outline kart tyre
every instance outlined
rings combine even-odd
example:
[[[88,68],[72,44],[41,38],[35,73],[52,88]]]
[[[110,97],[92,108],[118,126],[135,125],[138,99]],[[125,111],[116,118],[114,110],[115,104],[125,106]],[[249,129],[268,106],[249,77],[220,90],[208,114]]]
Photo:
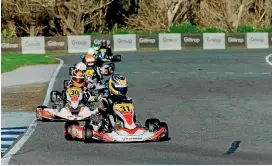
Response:
[[[121,60],[121,55],[114,55],[111,60],[113,62],[120,62]]]
[[[145,122],[145,126],[150,132],[154,132],[158,130],[159,130],[160,126],[160,122],[159,119],[151,118],[149,120],[148,118]]]
[[[84,143],[92,142],[93,138],[92,140],[93,134],[93,126],[89,125],[86,125],[84,131],[85,133],[84,136],[85,134]]]
[[[63,133],[65,138],[67,141],[72,140],[73,140],[73,139],[70,133],[72,132],[70,131],[73,124],[74,125],[79,125],[79,123],[77,122],[66,122],[64,126],[64,133]]]
[[[39,121],[45,122],[46,120],[46,119],[40,116],[39,115],[38,111],[36,109],[36,120]],[[39,106],[35,108],[40,109],[38,108],[42,109],[49,108],[46,106]]]
[[[163,128],[167,129],[166,130],[165,133],[165,136],[159,139],[162,140],[167,140],[169,137],[169,133],[168,126],[166,122],[161,122],[160,125],[160,129]]]

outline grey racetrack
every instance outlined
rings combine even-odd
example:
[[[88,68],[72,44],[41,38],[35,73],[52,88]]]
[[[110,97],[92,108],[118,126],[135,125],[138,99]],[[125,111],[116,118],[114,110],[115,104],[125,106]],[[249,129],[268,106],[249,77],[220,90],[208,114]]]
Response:
[[[264,57],[272,52],[271,50],[259,50],[223,51],[191,51],[177,52],[127,53],[122,55],[123,62],[116,64],[116,71],[127,76],[129,84],[129,96],[134,99],[138,118],[142,123],[147,118],[155,117],[168,122],[171,140],[157,143],[109,144],[87,144],[77,141],[66,141],[63,136],[63,122],[50,123],[39,123],[34,133],[17,154],[12,157],[9,164],[16,165],[28,165],[33,164],[37,165],[62,164],[69,165],[90,164],[272,164],[272,67],[267,64]],[[79,56],[62,56],[65,64],[60,71],[53,89],[61,89],[63,80],[68,78],[68,67],[79,61]],[[237,151],[233,154],[223,155],[234,141],[242,141]]]

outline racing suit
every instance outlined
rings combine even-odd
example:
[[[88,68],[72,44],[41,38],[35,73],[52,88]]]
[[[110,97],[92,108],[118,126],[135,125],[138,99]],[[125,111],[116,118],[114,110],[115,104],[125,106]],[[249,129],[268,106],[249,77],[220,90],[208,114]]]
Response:
[[[107,126],[109,130],[111,130],[115,128],[115,118],[116,120],[113,110],[113,106],[115,102],[119,102],[124,101],[127,103],[133,103],[132,99],[127,96],[122,97],[118,97],[110,95],[109,96],[109,92],[108,94],[101,98],[100,103],[98,108],[97,108],[93,111],[93,115],[97,115],[99,114],[103,116],[103,117],[107,117],[108,116],[110,122],[109,126]],[[136,122],[136,115],[134,115],[134,119]]]
[[[112,51],[110,46],[108,45],[101,45],[99,49],[99,50],[104,49],[106,49],[106,53],[108,56],[112,56]]]

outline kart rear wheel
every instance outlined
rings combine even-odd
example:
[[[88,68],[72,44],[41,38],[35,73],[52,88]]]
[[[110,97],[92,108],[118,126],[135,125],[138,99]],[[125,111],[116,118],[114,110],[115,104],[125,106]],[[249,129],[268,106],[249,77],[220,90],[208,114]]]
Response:
[[[168,126],[166,122],[161,122],[160,125],[160,129],[163,128],[165,128],[165,136],[159,139],[162,140],[167,140],[169,137],[169,133]]]
[[[77,122],[66,122],[64,126],[64,136],[67,141],[72,140],[73,140],[72,136],[71,135],[71,130],[73,125],[79,125],[79,123]]]
[[[159,130],[160,126],[160,122],[159,119],[154,119],[156,118],[152,119],[147,119],[145,123],[145,127],[151,132],[155,132],[155,131]]]
[[[92,141],[93,133],[93,126],[90,125],[86,125],[85,128],[84,133],[85,131],[85,134],[84,143],[91,142]]]

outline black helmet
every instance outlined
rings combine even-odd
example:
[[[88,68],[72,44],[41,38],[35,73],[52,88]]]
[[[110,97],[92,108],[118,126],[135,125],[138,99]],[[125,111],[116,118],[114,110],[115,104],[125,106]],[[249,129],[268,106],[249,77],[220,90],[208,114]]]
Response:
[[[106,40],[102,40],[101,42],[101,46],[106,46],[107,44]]]

